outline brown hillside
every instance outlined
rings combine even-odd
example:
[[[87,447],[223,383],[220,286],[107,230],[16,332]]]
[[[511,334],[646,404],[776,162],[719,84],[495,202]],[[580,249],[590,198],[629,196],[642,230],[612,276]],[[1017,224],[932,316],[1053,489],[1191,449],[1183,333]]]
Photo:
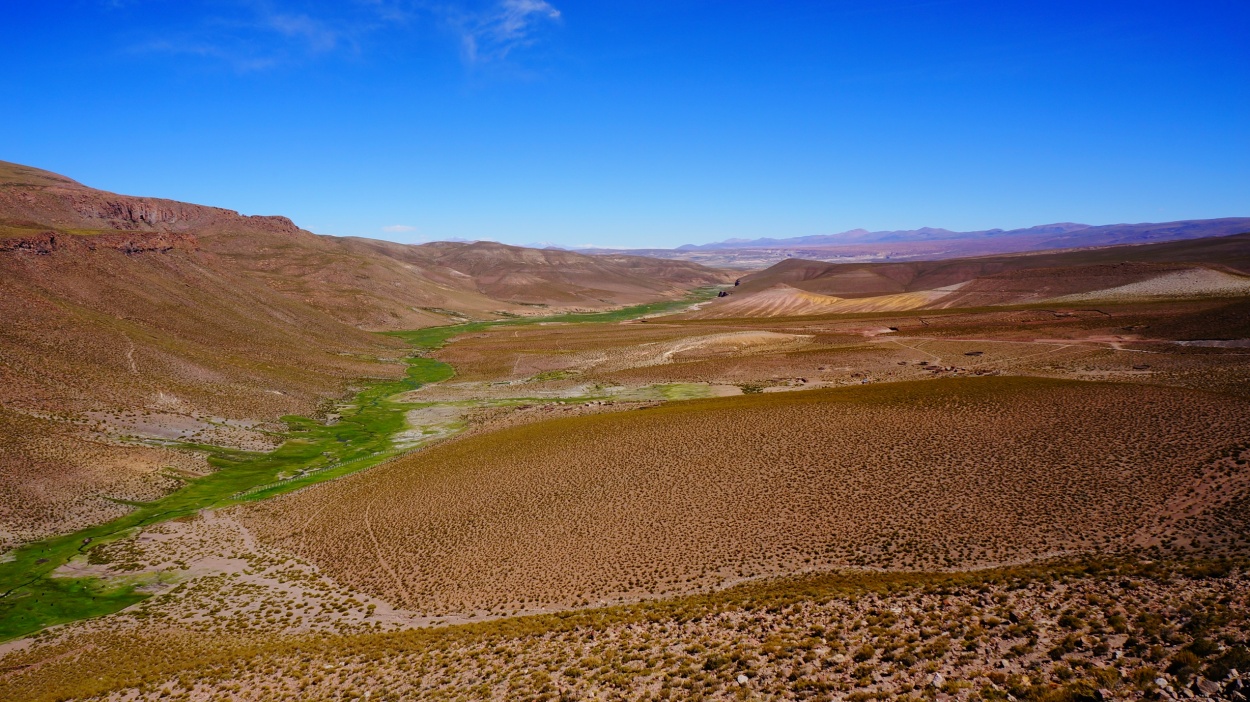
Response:
[[[353,377],[398,375],[400,367],[370,360],[404,353],[395,342],[356,329],[235,269],[228,260],[198,248],[190,235],[148,233],[118,241],[112,234],[89,237],[48,235],[57,246],[49,251],[14,248],[0,253],[0,413],[0,503],[42,515],[38,525],[0,513],[0,530],[25,540],[119,510],[102,497],[136,498],[134,490],[121,487],[176,461],[160,457],[165,451],[138,447],[116,452],[112,436],[131,432],[113,420],[123,414],[144,413],[154,434],[173,423],[200,426],[222,419],[268,424],[285,414],[312,412],[322,399],[342,394]],[[40,417],[39,441],[56,436],[55,453],[49,453],[22,427]]]
[[[48,253],[79,244],[94,248],[111,244],[125,252],[134,247],[168,250],[168,240],[179,242],[182,249],[198,249],[216,256],[213,265],[249,275],[255,282],[325,313],[346,324],[367,329],[417,328],[446,322],[446,317],[426,310],[450,309],[477,316],[511,308],[462,286],[457,288],[436,284],[397,260],[347,246],[342,239],[313,235],[284,217],[245,216],[229,210],[154,198],[124,196],[88,188],[70,180],[25,167],[0,161],[0,251]]]
[[[634,304],[658,299],[679,297],[693,287],[721,284],[732,280],[728,274],[686,262],[625,255],[591,256],[555,249],[536,250],[488,242],[461,243],[440,242],[412,247],[412,253],[427,262],[427,266],[444,270],[452,276],[469,276],[478,291],[494,299],[523,304],[600,308],[622,304]]]
[[[727,282],[726,274],[694,264],[632,256],[590,256],[564,251],[528,249],[486,242],[469,244],[443,243],[414,246],[365,239],[318,236],[301,229],[285,217],[246,216],[230,210],[152,198],[123,196],[92,189],[66,178],[23,166],[0,162],[0,251],[48,253],[85,239],[89,246],[169,250],[173,245],[215,254],[225,264],[264,285],[326,313],[343,323],[371,330],[408,329],[446,323],[448,310],[472,317],[492,317],[497,312],[527,313],[526,305],[544,305],[556,308],[606,308],[679,297],[692,287]]]
[[[1125,262],[1116,264],[1098,264],[1060,268],[1035,268],[1011,271],[974,279],[935,303],[934,307],[948,308],[1035,302],[1075,295],[1097,295],[1099,291],[1109,290],[1132,284],[1138,284],[1180,273],[1211,269],[1207,267],[1183,264]]]
[[[398,376],[403,344],[368,331],[418,328],[463,319],[536,312],[513,301],[600,308],[675,297],[688,288],[721,280],[718,273],[684,262],[607,259],[488,245],[421,247],[313,235],[283,217],[246,216],[227,209],[99,191],[53,173],[0,161],[0,389],[0,517],[0,546],[92,522],[124,508],[105,498],[151,497],[174,483],[153,476],[165,466],[204,469],[201,460],[138,446],[116,449],[119,434],[160,438],[176,427],[202,430],[206,441],[263,449],[273,442],[263,434],[284,414],[311,414],[325,399],[343,395],[354,378]],[[56,438],[54,450],[31,434]],[[510,280],[504,271],[515,264],[519,278]],[[491,252],[498,260],[492,265],[482,255]],[[452,269],[442,258],[470,271]]]

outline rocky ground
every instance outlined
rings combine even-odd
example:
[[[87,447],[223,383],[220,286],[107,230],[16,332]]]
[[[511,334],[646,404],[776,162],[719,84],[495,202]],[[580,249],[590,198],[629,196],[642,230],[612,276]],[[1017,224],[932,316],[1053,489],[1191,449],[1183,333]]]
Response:
[[[129,628],[80,628],[53,635],[5,657],[0,692],[5,699],[44,699],[62,695],[111,700],[446,699],[793,699],[1084,700],[1177,699],[1241,700],[1250,694],[1250,577],[1244,561],[1167,562],[1085,560],[962,574],[883,574],[847,572],[749,584],[709,595],[628,606],[431,629],[295,636],[260,633],[261,621],[227,630],[204,619],[181,623],[154,613]]]

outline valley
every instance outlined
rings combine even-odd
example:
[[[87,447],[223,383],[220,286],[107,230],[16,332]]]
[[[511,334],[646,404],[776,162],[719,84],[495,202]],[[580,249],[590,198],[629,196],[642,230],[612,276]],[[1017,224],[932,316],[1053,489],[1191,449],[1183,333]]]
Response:
[[[1129,3],[929,1],[567,3],[563,0],[90,0],[5,3],[0,13],[4,108],[0,108],[0,702],[1250,702],[1250,51],[1247,1]]]
[[[1242,349],[1180,345],[1198,329],[1236,336],[1250,320],[1242,299],[1099,303],[1098,309],[1020,307],[724,320],[699,319],[671,305],[596,315],[483,323],[391,333],[423,351],[411,384],[378,386],[419,437],[429,430],[434,445],[333,473],[293,478],[245,496],[107,539],[76,558],[48,583],[134,588],[107,606],[122,612],[48,630],[7,653],[11,661],[49,661],[6,677],[12,691],[91,689],[62,676],[85,662],[74,650],[143,651],[147,639],[169,647],[153,660],[121,664],[104,679],[146,697],[274,699],[317,685],[363,686],[381,697],[578,694],[599,690],[664,699],[681,690],[733,697],[749,689],[802,698],[849,690],[920,694],[959,679],[992,690],[1159,689],[1149,671],[1191,649],[1173,634],[1163,652],[1131,649],[1142,634],[1081,634],[1053,622],[1054,592],[1078,592],[1092,603],[1133,603],[1142,618],[1179,597],[1190,616],[1220,599],[1242,616],[1240,573],[1250,541],[1246,383],[1250,368]],[[940,607],[966,607],[989,591],[1033,629],[960,628],[924,634],[933,589],[948,593]],[[589,633],[640,636],[639,669],[597,647]],[[922,617],[885,633],[848,622],[881,616],[884,605]],[[249,688],[235,686],[251,675],[228,661],[286,672]],[[1203,634],[1235,641],[1242,626],[1235,620]],[[1212,563],[1222,576],[1163,576]],[[1119,609],[1110,608],[1090,631],[1108,631]],[[1121,589],[1125,573],[1138,582],[1138,600]],[[972,636],[972,650],[939,643]]]
[[[130,503],[131,510],[122,518],[53,539],[37,542],[11,552],[0,564],[0,639],[14,638],[56,624],[112,612],[143,599],[142,590],[157,580],[124,578],[116,582],[65,577],[57,571],[75,557],[116,540],[135,538],[136,530],[240,502],[261,500],[370,468],[432,441],[458,433],[464,426],[454,420],[468,409],[522,403],[527,398],[438,404],[404,401],[404,394],[450,378],[455,373],[450,365],[420,355],[440,346],[452,335],[499,324],[510,326],[535,323],[539,320],[517,320],[456,327],[436,327],[421,331],[393,334],[411,344],[415,354],[407,359],[407,376],[401,381],[376,384],[357,394],[349,403],[338,405],[332,422],[292,416],[282,418],[287,427],[280,445],[269,451],[245,451],[207,444],[149,439],[147,443],[205,454],[214,472],[201,476],[171,476],[171,480],[186,484],[167,496],[156,500]],[[675,307],[671,302],[577,317],[584,321],[603,317],[609,321]],[[437,411],[441,408],[454,409],[451,413]]]
[[[1235,699],[1250,661],[1246,623],[1250,546],[1250,234],[1025,254],[852,264],[790,259],[745,274],[634,256],[591,256],[478,242],[414,246],[312,235],[282,220],[92,190],[54,175],[10,165],[0,194],[13,212],[0,243],[7,322],[0,340],[0,524],[7,549],[0,563],[0,699],[435,699],[1142,699],[1191,695]]]

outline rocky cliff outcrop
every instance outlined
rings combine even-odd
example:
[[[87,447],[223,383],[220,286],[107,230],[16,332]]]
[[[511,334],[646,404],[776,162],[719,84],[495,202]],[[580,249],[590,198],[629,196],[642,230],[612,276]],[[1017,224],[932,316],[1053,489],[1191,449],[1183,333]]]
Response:
[[[297,234],[303,231],[288,218],[280,216],[246,216],[229,209],[194,205],[168,200],[121,196],[106,196],[96,193],[88,192],[71,195],[72,207],[78,215],[104,229],[127,230],[147,230],[177,232],[200,228],[224,229],[233,227],[282,234]]]
[[[199,249],[199,241],[189,233],[141,232],[110,233],[88,236],[75,236],[52,231],[46,231],[35,235],[0,239],[0,253],[43,255],[50,255],[58,251],[81,251],[116,250],[128,255],[150,252],[164,253],[174,250],[194,251]]]
[[[0,253],[23,253],[39,255],[49,255],[57,248],[57,232],[48,231],[32,236],[6,238],[0,239]]]
[[[45,227],[53,232],[69,230],[78,235],[99,232],[152,232],[208,234],[226,232],[255,232],[290,236],[311,235],[298,227],[289,218],[278,216],[248,216],[229,209],[199,205],[158,198],[126,196],[89,188],[69,179],[17,165],[0,162],[0,226],[0,234],[27,238]],[[36,232],[20,231],[34,227]]]

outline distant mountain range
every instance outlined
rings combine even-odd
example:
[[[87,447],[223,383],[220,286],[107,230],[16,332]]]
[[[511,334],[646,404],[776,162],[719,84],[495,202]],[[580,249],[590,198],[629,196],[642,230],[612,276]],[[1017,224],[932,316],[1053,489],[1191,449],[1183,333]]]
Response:
[[[687,251],[750,248],[786,248],[841,245],[873,242],[947,240],[1023,235],[1061,235],[1084,229],[1089,229],[1090,225],[1074,223],[1059,223],[1014,230],[995,229],[967,232],[958,232],[940,228],[925,227],[913,230],[874,231],[855,229],[832,235],[814,235],[785,238],[763,238],[753,239],[733,238],[701,245],[687,244],[676,248],[680,251]]]
[[[1069,222],[1048,224],[1013,230],[994,229],[962,232],[926,227],[914,230],[872,231],[857,229],[830,235],[817,235],[787,238],[732,239],[701,245],[688,244],[678,247],[677,251],[699,251],[748,248],[804,248],[888,242],[904,242],[1029,239],[1042,239],[1041,243],[1050,247],[1095,246],[1219,236],[1250,231],[1250,218],[1223,218],[1204,220],[1187,220],[1163,223],[1116,224],[1099,226]]]
[[[789,258],[837,262],[932,260],[1037,251],[1167,242],[1250,232],[1250,217],[1228,218],[1152,223],[1097,225],[1063,222],[1010,230],[994,229],[963,232],[927,227],[913,230],[871,231],[857,229],[837,234],[781,238],[732,239],[701,245],[687,244],[674,249],[652,249],[630,250],[631,254],[691,261],[714,267],[741,269],[760,269]],[[620,249],[577,249],[584,253],[600,255],[624,252]]]

